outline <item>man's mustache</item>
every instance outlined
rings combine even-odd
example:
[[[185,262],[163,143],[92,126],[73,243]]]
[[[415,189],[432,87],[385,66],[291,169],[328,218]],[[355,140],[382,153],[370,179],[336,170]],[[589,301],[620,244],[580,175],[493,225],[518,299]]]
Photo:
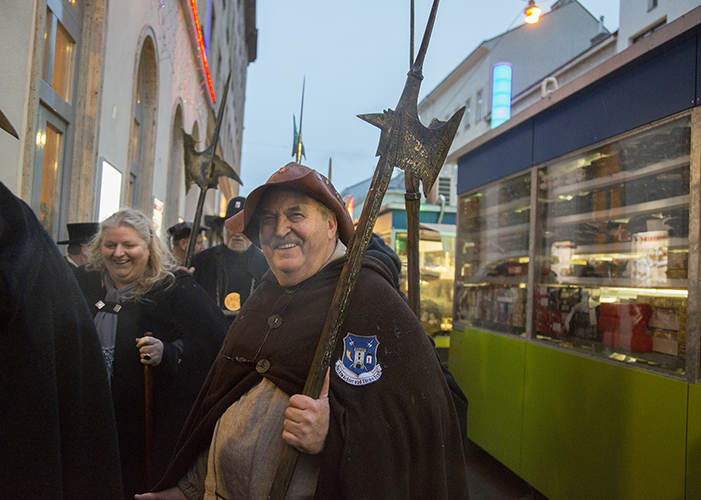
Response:
[[[272,248],[278,248],[279,246],[291,244],[297,245],[301,246],[303,242],[299,238],[289,235],[281,238],[273,236],[269,242],[269,246]]]

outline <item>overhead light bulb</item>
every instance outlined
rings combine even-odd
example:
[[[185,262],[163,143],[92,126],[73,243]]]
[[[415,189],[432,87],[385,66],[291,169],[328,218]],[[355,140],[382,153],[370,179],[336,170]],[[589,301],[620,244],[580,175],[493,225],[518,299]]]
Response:
[[[524,12],[526,16],[525,21],[526,23],[531,24],[537,23],[539,19],[541,13],[541,9],[535,5],[535,0],[529,0],[528,5]]]

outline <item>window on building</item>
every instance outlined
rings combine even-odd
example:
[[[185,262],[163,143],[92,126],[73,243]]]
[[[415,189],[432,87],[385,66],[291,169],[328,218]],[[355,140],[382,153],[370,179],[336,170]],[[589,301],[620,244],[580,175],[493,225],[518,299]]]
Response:
[[[636,36],[631,39],[632,44],[636,43],[650,35],[666,25],[666,18],[665,18],[648,29]]]
[[[38,90],[40,101],[37,118],[37,124],[31,192],[31,204],[45,228],[53,238],[57,238],[65,225],[70,197],[70,169],[72,152],[69,147],[75,113],[73,105],[76,69],[76,55],[80,47],[82,10],[77,0],[49,0],[46,12],[40,71],[41,78]]]
[[[210,15],[209,24],[207,28],[208,36],[208,49],[209,47],[209,42],[213,39],[211,38],[216,37],[215,33],[216,17],[214,6],[212,4],[212,7]]]
[[[144,88],[143,81],[143,71],[140,69],[138,76],[134,105],[134,116],[132,128],[129,181],[127,193],[127,204],[135,208],[135,203],[138,203],[138,185],[140,165],[140,149],[142,145],[141,128],[144,112],[144,98],[143,94]]]
[[[471,113],[471,101],[472,100],[468,99],[465,105],[465,112],[463,118],[464,128],[466,129],[470,128],[472,118]]]
[[[445,198],[445,202],[446,206],[451,205],[451,191],[452,181],[451,177],[439,177],[438,182],[438,196],[443,195]]]
[[[183,180],[184,170],[183,147],[183,136],[182,132],[183,128],[182,108],[179,104],[175,110],[171,132],[171,145],[169,161],[168,180],[165,204],[165,214],[166,226],[170,226],[178,222],[180,200],[184,193],[184,184]]]
[[[157,70],[155,48],[152,34],[148,34],[144,39],[138,62],[134,88],[133,106],[128,157],[129,161],[129,171],[126,177],[127,183],[125,195],[127,205],[145,211],[152,209],[151,187],[153,174],[154,152],[154,127],[157,102]]]
[[[44,36],[44,50],[42,72],[42,77],[62,99],[69,103],[71,102],[71,94],[75,55],[75,42],[62,24],[53,14],[50,9],[47,9],[47,19]]]
[[[480,122],[483,118],[483,94],[482,90],[481,90],[477,92],[476,98],[475,121],[476,122]]]
[[[60,184],[60,173],[59,166],[61,162],[64,143],[64,131],[54,127],[48,122],[45,127],[40,133],[41,148],[43,146],[42,170],[40,200],[40,207],[39,218],[45,228],[55,229],[55,224],[57,217],[56,209],[57,209]]]
[[[648,12],[652,10],[658,6],[658,0],[648,0]]]

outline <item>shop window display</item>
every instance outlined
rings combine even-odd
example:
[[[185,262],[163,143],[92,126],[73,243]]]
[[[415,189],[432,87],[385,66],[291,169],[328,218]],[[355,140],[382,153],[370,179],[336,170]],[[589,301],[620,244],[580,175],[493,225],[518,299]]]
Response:
[[[419,253],[420,319],[427,333],[432,336],[447,334],[452,328],[453,287],[455,272],[454,253],[455,237],[453,231],[449,234],[442,234],[434,230],[420,229]],[[402,268],[400,276],[400,288],[403,293],[408,295],[406,240],[406,233],[400,232],[397,236],[397,253],[402,260]]]
[[[468,326],[523,335],[526,329],[527,286],[529,262],[529,239],[531,208],[531,173],[527,174],[493,184],[461,197],[459,204],[458,223],[458,236],[456,256],[455,321]]]
[[[690,163],[690,119],[683,117],[538,168],[538,238],[533,330],[535,337],[622,361],[643,364],[684,374],[686,338],[686,304],[688,289]]]

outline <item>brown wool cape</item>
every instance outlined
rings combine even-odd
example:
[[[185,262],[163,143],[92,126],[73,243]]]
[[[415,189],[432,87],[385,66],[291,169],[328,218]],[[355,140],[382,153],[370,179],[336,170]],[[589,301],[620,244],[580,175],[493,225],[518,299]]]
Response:
[[[329,396],[331,412],[329,431],[322,454],[321,467],[315,499],[359,498],[372,499],[401,498],[468,498],[465,464],[458,422],[450,394],[434,351],[419,321],[390,284],[391,278],[385,266],[372,257],[366,256],[332,359]],[[279,286],[271,271],[265,275],[263,282],[245,304],[231,328],[179,439],[173,461],[155,491],[175,486],[201,452],[208,448],[216,422],[229,406],[265,377],[289,395],[301,393],[343,264],[339,258],[296,287],[294,294]],[[335,373],[335,365],[344,352],[344,337],[349,333],[360,336],[378,336],[377,360],[382,368],[380,380],[356,387],[344,381]],[[257,358],[270,360],[270,369],[262,376],[256,371],[254,363],[233,361],[235,357],[253,360],[260,347]],[[268,317],[279,314],[283,324],[271,331],[261,348],[268,327]]]

